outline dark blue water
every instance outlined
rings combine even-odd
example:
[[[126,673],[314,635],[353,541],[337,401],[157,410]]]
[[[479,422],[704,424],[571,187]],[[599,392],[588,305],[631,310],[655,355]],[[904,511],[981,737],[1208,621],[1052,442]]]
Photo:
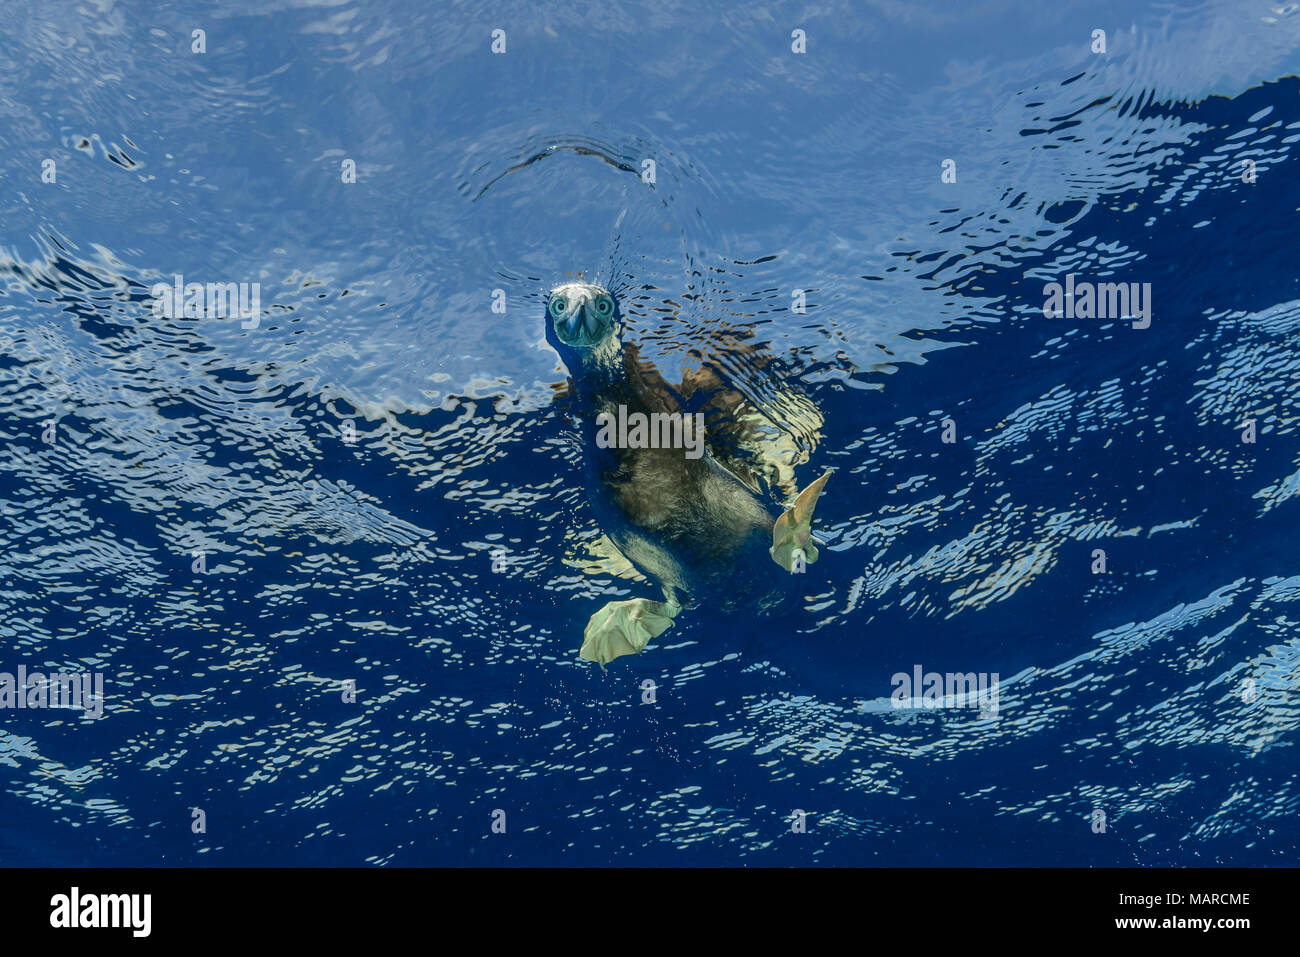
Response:
[[[741,864],[1180,865],[1296,863],[1300,812],[1300,296],[1294,240],[1300,199],[1300,10],[1271,3],[873,5],[558,5],[254,2],[135,5],[105,1],[0,5],[0,668],[102,673],[104,712],[0,710],[0,864]],[[776,620],[695,609],[645,651],[601,669],[576,657],[586,619],[609,599],[657,596],[607,552],[581,490],[579,437],[558,390],[565,376],[542,334],[546,290],[579,274],[619,294],[630,335],[668,378],[707,372],[763,416],[774,481],[801,485],[834,468],[816,523],[826,544],[791,616]],[[154,316],[152,285],[185,281],[261,283],[260,321]],[[892,676],[914,669],[1000,675],[997,709],[891,707]],[[1075,280],[1150,284],[1151,319],[1045,317],[1045,285]]]

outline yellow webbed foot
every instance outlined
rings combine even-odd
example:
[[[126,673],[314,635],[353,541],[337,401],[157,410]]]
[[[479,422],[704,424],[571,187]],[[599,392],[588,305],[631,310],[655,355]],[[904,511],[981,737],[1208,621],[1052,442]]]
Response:
[[[830,475],[829,471],[799,493],[793,505],[778,518],[773,528],[773,545],[769,552],[774,561],[788,571],[793,571],[801,557],[804,564],[814,563],[818,557],[818,551],[813,543],[811,533],[811,523],[816,503]]]
[[[584,630],[584,640],[579,653],[582,659],[605,664],[623,655],[640,653],[652,638],[656,637],[670,627],[680,607],[676,602],[659,602],[641,598],[608,603],[593,615]]]

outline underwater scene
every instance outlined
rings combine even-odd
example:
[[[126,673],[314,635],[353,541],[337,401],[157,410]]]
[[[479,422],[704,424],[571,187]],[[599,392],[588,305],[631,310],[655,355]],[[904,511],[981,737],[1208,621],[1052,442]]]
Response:
[[[1297,262],[1300,4],[1238,0],[1171,3],[535,4],[346,0],[20,1],[0,5],[0,858],[3,866],[1248,866],[1296,864],[1300,842],[1300,266]]]

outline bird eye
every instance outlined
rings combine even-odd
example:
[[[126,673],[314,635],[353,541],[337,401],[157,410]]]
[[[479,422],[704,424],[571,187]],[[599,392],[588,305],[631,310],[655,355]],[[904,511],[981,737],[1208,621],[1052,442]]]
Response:
[[[549,305],[549,310],[553,317],[558,319],[564,316],[567,310],[567,301],[562,297],[558,296],[552,298]]]
[[[607,296],[601,296],[596,303],[596,310],[599,315],[603,317],[607,317],[611,315],[613,311],[613,302],[611,298]]]

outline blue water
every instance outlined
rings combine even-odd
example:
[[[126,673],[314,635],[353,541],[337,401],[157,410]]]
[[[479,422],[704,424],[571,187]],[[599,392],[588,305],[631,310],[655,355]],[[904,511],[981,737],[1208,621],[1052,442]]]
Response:
[[[0,668],[102,673],[104,712],[0,710],[0,864],[555,864],[1182,865],[1295,863],[1300,845],[1300,552],[1300,294],[1294,241],[1300,195],[1300,9],[1275,2],[675,5],[234,2],[162,4],[17,0],[0,7]],[[618,293],[631,337],[668,378],[705,369],[765,416],[773,466],[800,485],[835,469],[817,513],[824,548],[791,616],[772,620],[695,609],[640,655],[600,668],[577,658],[586,619],[608,599],[657,595],[607,556],[580,485],[580,444],[542,328],[546,290],[579,275]],[[261,283],[260,322],[154,316],[150,287],[179,273],[188,281]],[[1152,321],[1046,317],[1044,285],[1064,278],[1151,284]],[[894,709],[892,676],[914,670],[1000,675],[997,709]]]

